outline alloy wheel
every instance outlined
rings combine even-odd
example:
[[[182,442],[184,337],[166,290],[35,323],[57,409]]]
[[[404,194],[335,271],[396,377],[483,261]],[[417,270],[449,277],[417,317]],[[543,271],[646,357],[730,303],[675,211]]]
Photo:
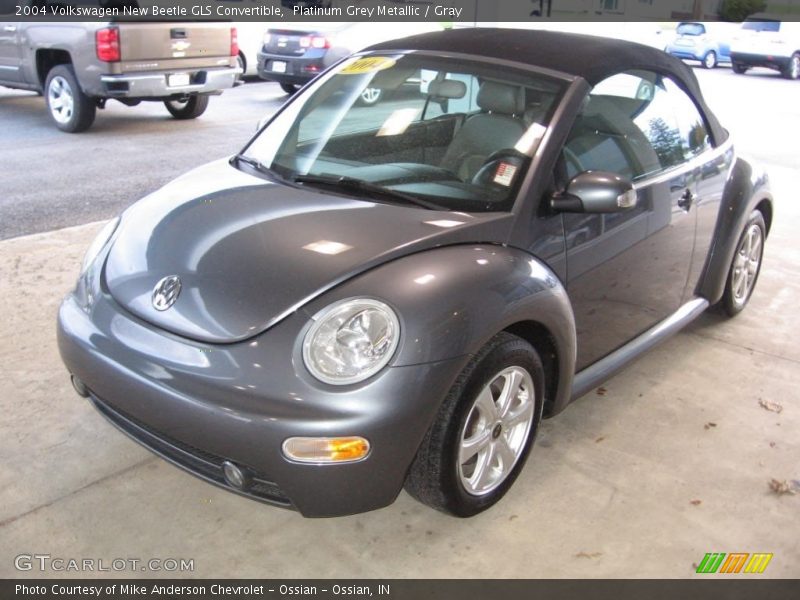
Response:
[[[747,300],[753,288],[758,271],[762,255],[763,238],[761,228],[756,224],[751,224],[741,242],[734,259],[732,289],[734,303],[738,306],[743,305]]]
[[[74,111],[75,102],[73,92],[69,83],[63,76],[56,76],[51,81],[47,91],[48,97],[48,105],[54,119],[59,123],[68,123],[72,118]]]
[[[513,366],[498,372],[476,397],[468,415],[460,437],[459,453],[457,461],[459,478],[466,492],[475,496],[486,495],[499,487],[512,471],[524,450],[534,418],[536,402],[534,385],[530,373],[522,367]]]

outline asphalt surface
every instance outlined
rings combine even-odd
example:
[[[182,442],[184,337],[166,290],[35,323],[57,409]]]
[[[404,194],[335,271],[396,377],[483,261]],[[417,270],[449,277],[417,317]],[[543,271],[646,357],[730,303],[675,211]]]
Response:
[[[0,87],[0,163],[3,173],[0,200],[0,240],[110,218],[131,204],[182,173],[201,164],[239,151],[254,133],[257,121],[276,110],[287,98],[276,83],[252,82],[212,99],[207,112],[195,121],[174,121],[161,103],[144,103],[132,108],[110,101],[89,131],[79,134],[63,134],[51,124],[41,97]],[[800,82],[783,80],[777,73],[758,68],[741,77],[725,67],[711,71],[695,68],[706,97],[725,127],[733,132],[738,150],[765,164],[800,169],[800,157],[794,143],[800,136]]]
[[[201,164],[239,151],[253,135],[259,120],[277,109],[288,98],[276,83],[254,82],[212,98],[206,113],[194,121],[173,120],[162,103],[149,102],[130,108],[112,100],[99,112],[93,128],[81,134],[67,134],[56,129],[46,112],[44,99],[34,94],[0,87],[0,154],[3,173],[0,200],[0,239],[8,238],[111,218],[139,199],[181,174]]]

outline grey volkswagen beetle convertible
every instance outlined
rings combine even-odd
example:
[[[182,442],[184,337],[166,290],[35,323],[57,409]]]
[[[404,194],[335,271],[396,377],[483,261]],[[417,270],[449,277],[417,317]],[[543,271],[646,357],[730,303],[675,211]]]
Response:
[[[774,210],[765,175],[736,154],[726,132],[705,104],[694,76],[682,63],[659,51],[625,42],[554,33],[488,30],[454,30],[383,43],[331,67],[279,110],[238,156],[198,168],[136,203],[104,228],[87,253],[77,285],[59,309],[59,347],[76,389],[118,428],[168,461],[231,491],[311,516],[345,515],[387,506],[404,487],[416,499],[455,516],[471,516],[493,505],[506,493],[522,469],[540,424],[712,305],[731,316],[745,308],[755,285]],[[382,89],[384,101],[368,107],[357,101],[366,86]]]

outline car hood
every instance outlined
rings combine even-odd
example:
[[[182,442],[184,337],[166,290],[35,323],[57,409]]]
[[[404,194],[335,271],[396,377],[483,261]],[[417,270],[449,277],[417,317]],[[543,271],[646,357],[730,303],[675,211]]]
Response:
[[[218,161],[190,172],[127,209],[110,249],[104,269],[105,283],[113,298],[131,313],[170,332],[199,341],[215,343],[242,341],[267,329],[325,291],[359,273],[400,256],[443,245],[484,242],[503,243],[511,227],[510,213],[466,214],[370,202],[272,183],[237,170],[226,161]],[[173,305],[165,310],[155,310],[153,303],[154,288],[167,276],[179,276],[182,289]]]

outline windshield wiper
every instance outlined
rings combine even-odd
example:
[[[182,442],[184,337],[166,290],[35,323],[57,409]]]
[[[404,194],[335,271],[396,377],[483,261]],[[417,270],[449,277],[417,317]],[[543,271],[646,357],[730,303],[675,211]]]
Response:
[[[264,171],[268,170],[264,164],[257,160],[247,156],[240,154],[238,154],[234,157],[237,162],[241,162],[246,164],[259,171]]]
[[[307,175],[297,175],[291,180],[296,183],[316,185],[320,185],[357,193],[368,196],[373,195],[391,201],[422,207],[431,210],[446,210],[444,207],[409,194],[394,190],[356,178],[344,176],[305,174]]]
[[[286,181],[286,178],[260,161],[243,154],[238,154],[232,158],[238,163],[242,163],[266,176],[273,181]]]

